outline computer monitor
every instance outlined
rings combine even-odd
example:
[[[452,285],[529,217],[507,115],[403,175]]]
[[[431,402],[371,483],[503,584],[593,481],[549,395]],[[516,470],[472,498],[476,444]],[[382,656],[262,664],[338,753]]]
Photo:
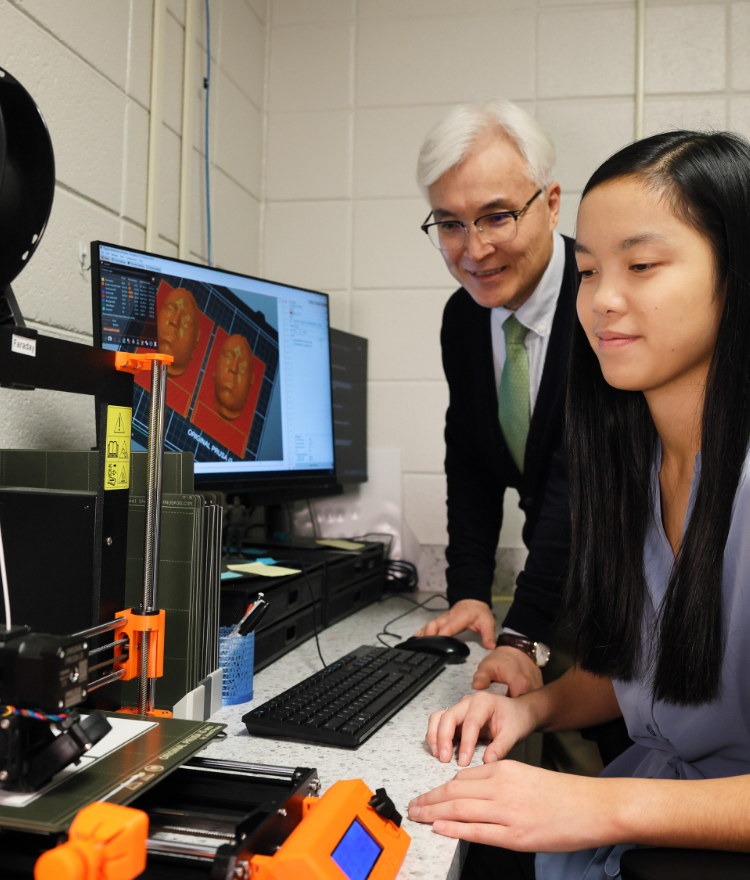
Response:
[[[168,370],[165,450],[194,453],[196,488],[261,493],[257,503],[274,503],[330,493],[335,483],[328,311],[328,295],[102,242],[92,242],[93,327],[95,345],[111,350],[165,352],[175,357]],[[151,376],[145,371],[136,375],[133,408],[133,449],[146,448]]]
[[[341,484],[361,483],[367,481],[367,372],[368,340],[331,327],[330,334],[336,479]]]

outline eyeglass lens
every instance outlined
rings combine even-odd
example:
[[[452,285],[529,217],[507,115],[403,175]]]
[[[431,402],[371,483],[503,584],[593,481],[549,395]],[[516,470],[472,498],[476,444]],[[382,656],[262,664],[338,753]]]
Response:
[[[481,218],[476,224],[477,231],[483,240],[489,243],[500,243],[513,239],[516,234],[516,219],[512,214],[504,213],[497,213]],[[464,246],[466,236],[468,236],[468,227],[458,222],[449,221],[429,226],[428,232],[431,242],[438,248],[445,250],[459,249]]]

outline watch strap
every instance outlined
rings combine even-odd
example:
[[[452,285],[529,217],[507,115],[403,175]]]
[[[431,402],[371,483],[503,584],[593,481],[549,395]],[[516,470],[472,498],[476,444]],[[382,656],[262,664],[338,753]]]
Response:
[[[501,633],[498,638],[496,644],[497,647],[504,646],[508,646],[516,648],[526,654],[538,665],[540,665],[537,650],[539,643],[525,637],[509,633]],[[541,665],[547,664],[545,659]]]

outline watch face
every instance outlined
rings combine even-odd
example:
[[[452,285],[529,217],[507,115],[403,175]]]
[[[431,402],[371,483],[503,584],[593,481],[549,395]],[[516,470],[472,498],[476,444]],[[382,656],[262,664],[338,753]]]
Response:
[[[535,643],[535,659],[538,666],[542,667],[546,665],[550,657],[550,648],[542,643]]]

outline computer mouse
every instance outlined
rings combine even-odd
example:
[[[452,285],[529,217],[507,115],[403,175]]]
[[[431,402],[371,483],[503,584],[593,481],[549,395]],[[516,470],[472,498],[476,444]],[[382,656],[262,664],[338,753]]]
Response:
[[[455,637],[434,635],[436,636],[415,637],[413,636],[401,643],[394,646],[395,648],[412,651],[417,651],[445,657],[447,662],[453,664],[463,663],[470,652],[469,646]]]

